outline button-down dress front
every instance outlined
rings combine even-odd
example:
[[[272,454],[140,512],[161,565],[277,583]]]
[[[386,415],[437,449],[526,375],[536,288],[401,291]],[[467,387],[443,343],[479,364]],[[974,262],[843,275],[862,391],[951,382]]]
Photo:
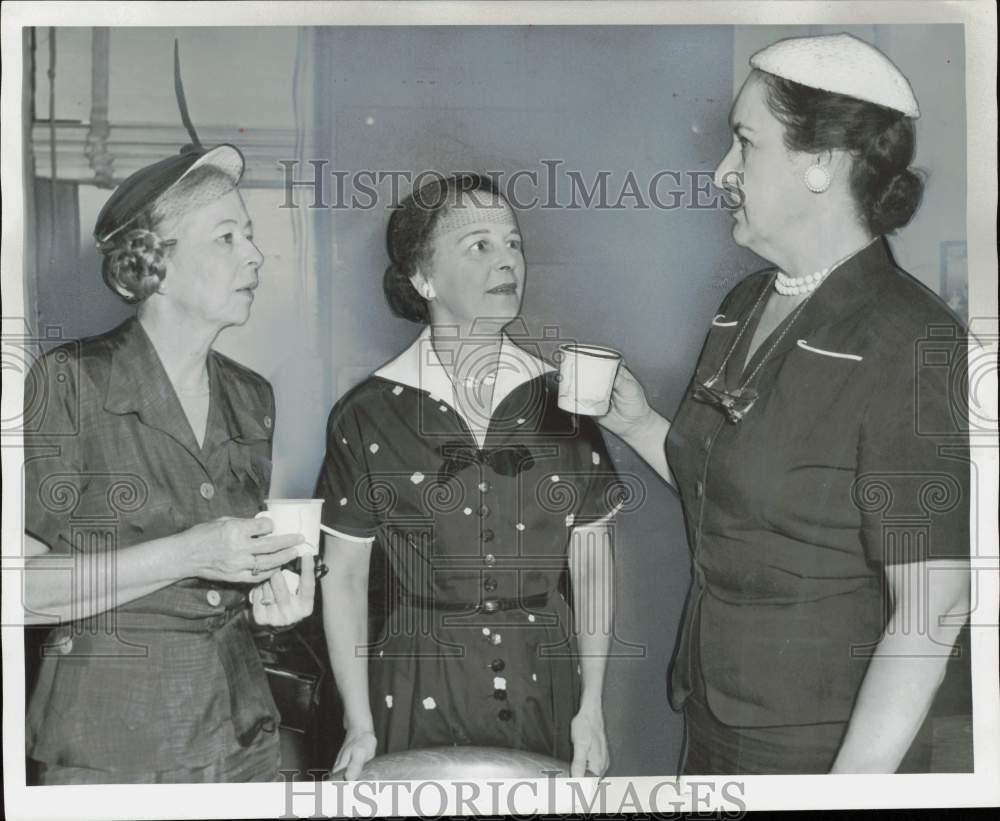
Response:
[[[25,458],[26,530],[51,548],[52,573],[70,574],[101,554],[106,564],[90,572],[108,597],[114,594],[114,551],[174,534],[221,516],[251,517],[262,509],[270,479],[274,402],[269,384],[258,375],[216,352],[209,353],[210,407],[203,446],[199,447],[153,346],[137,320],[132,319],[104,335],[62,346],[48,353],[33,371],[26,387]],[[252,747],[257,754],[263,744],[276,773],[278,716],[251,633],[246,586],[188,578],[97,616],[74,621],[53,630],[29,710],[28,733],[29,755],[49,765],[113,772],[117,780],[149,780],[150,773],[207,767]]]
[[[557,407],[558,388],[550,367],[504,339],[495,406],[481,447],[454,402],[452,388],[424,333],[410,349],[344,397],[330,415],[326,456],[317,493],[324,497],[324,523],[350,539],[378,539],[389,558],[396,581],[385,629],[371,651],[370,700],[380,753],[450,744],[494,746],[531,750],[566,760],[572,756],[568,727],[578,705],[580,683],[569,607],[562,593],[571,529],[600,521],[615,510],[620,486],[597,426],[589,419],[568,414]],[[512,361],[522,373],[515,385],[500,386]]]
[[[671,700],[678,709],[697,688],[719,722],[739,728],[847,722],[875,644],[881,639],[888,609],[882,570],[887,564],[969,556],[969,445],[954,387],[964,384],[965,332],[937,298],[894,265],[881,238],[834,271],[805,304],[797,318],[786,320],[746,362],[748,344],[760,315],[761,297],[773,285],[773,270],[749,277],[730,293],[713,319],[691,388],[720,371],[724,388],[733,393],[756,371],[750,385],[759,395],[740,423],[731,423],[718,408],[685,397],[667,437],[667,458],[681,496],[692,557],[692,583],[671,672]]]

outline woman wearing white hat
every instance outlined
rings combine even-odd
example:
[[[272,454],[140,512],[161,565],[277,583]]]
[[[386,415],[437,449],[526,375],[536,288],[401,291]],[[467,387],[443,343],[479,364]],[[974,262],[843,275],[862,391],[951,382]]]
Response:
[[[686,715],[685,773],[896,772],[933,703],[969,606],[968,441],[949,401],[950,387],[963,385],[965,331],[936,296],[895,266],[884,236],[907,223],[920,202],[923,181],[910,169],[918,107],[907,80],[882,53],[849,35],[783,40],[751,57],[752,70],[731,109],[732,146],[716,170],[716,183],[732,196],[733,239],[774,264],[744,280],[726,297],[713,318],[689,390],[672,422],[651,410],[637,381],[622,368],[605,426],[621,436],[678,490],[685,513],[694,576],[670,674],[671,702]]]

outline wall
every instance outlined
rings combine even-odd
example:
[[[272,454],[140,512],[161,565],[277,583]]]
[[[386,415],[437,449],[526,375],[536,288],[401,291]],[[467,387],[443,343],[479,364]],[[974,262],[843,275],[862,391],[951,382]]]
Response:
[[[299,31],[298,27],[123,27],[110,29],[109,120],[114,123],[179,124],[173,84],[173,43],[178,41],[189,108],[195,125],[229,124],[246,128],[279,126],[290,127],[295,123],[292,94]],[[92,28],[56,28],[56,118],[62,120],[88,122],[91,106]],[[36,29],[36,117],[47,120],[49,104],[49,81],[46,75],[49,58],[49,28]]]

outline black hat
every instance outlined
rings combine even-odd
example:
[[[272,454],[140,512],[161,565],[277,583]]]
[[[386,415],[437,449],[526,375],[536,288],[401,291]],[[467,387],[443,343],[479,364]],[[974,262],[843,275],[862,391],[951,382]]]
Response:
[[[194,169],[201,167],[214,167],[231,179],[234,185],[238,184],[245,166],[243,155],[234,145],[223,144],[210,148],[202,146],[188,113],[180,72],[178,45],[175,40],[174,58],[175,90],[182,120],[192,140],[191,144],[185,145],[179,153],[138,170],[120,184],[101,210],[95,223],[94,236],[99,246],[133,222],[141,211],[169,190]]]
[[[234,185],[238,184],[244,170],[244,159],[242,154],[235,146],[224,144],[211,148],[206,148],[200,145],[186,145],[179,154],[159,161],[136,171],[120,184],[99,213],[93,233],[98,244],[104,243],[130,224],[138,216],[139,212],[166,192],[193,170],[200,167],[210,166],[218,169],[233,181]]]

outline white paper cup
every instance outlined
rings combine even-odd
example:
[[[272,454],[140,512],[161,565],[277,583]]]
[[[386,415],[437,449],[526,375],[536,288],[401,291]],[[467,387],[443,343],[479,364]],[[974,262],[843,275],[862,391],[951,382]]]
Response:
[[[304,539],[303,552],[315,556],[319,553],[321,511],[324,500],[320,499],[266,499],[267,510],[258,513],[256,518],[266,517],[272,520],[274,524],[272,535],[302,534]]]
[[[562,409],[578,415],[599,416],[606,414],[610,409],[612,392],[616,375],[623,356],[615,350],[595,345],[565,344],[559,347],[561,356],[558,406]]]

